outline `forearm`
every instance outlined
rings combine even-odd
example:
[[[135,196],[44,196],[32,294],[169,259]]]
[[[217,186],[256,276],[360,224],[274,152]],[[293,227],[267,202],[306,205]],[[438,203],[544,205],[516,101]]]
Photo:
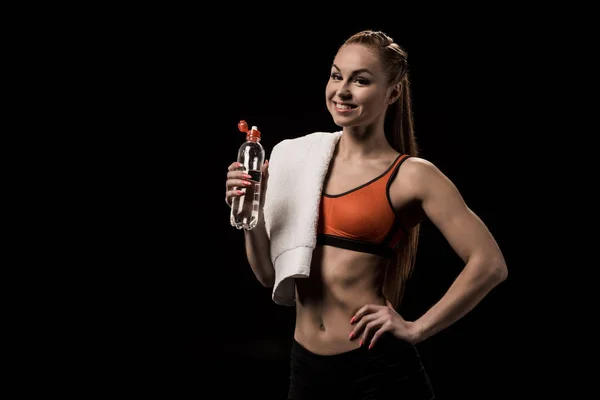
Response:
[[[474,261],[468,263],[443,297],[414,323],[417,342],[425,340],[451,325],[472,310],[492,289],[506,278],[506,268],[503,262],[499,261],[493,265],[483,265],[482,262]]]
[[[270,257],[270,241],[267,234],[264,221],[262,214],[258,224],[250,231],[244,230],[245,234],[245,244],[248,261],[255,275],[261,284],[266,287],[273,287],[275,278],[274,269]]]

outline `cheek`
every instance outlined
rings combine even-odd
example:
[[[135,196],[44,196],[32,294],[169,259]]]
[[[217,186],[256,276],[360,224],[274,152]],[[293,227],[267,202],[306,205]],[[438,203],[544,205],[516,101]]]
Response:
[[[379,93],[370,93],[366,92],[356,96],[356,97],[360,104],[366,107],[371,108],[371,107],[378,108],[384,103],[384,99],[382,97]]]
[[[331,84],[327,84],[326,87],[325,92],[327,100],[328,99],[332,98],[332,97],[335,93],[335,89]]]

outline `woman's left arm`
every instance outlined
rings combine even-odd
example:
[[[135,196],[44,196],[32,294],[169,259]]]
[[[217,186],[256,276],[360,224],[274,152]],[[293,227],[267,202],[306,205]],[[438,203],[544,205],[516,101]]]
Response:
[[[502,253],[497,243],[484,223],[466,204],[462,196],[451,180],[430,162],[422,159],[414,159],[407,167],[414,169],[410,179],[415,179],[413,188],[424,212],[428,218],[440,231],[457,254],[466,265],[442,298],[417,320],[412,323],[413,342],[416,343],[424,340],[452,324],[469,312],[497,285],[507,278],[507,267]]]
[[[361,345],[369,342],[370,349],[384,332],[389,331],[397,337],[415,344],[428,338],[454,323],[470,311],[497,285],[507,278],[507,267],[501,250],[487,227],[481,220],[466,204],[463,198],[451,180],[429,161],[414,157],[405,161],[397,179],[398,183],[397,187],[407,201],[418,203],[428,218],[442,233],[450,245],[466,265],[441,299],[419,318],[415,321],[407,321],[389,305],[385,306],[368,304],[359,309],[350,321],[355,327],[350,336],[350,340],[361,339]]]

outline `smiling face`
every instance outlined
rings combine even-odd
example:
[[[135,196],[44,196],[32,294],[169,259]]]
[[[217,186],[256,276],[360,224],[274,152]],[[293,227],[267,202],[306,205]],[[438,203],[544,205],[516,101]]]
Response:
[[[394,99],[390,97],[393,92],[376,51],[359,44],[349,44],[341,48],[334,59],[329,80],[326,87],[326,97],[327,107],[337,126],[346,127],[372,124],[384,118],[387,107]]]

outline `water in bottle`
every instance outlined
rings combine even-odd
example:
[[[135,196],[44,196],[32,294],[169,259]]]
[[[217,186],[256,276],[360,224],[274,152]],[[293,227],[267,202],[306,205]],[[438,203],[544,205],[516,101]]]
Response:
[[[260,142],[261,134],[255,125],[249,131],[247,123],[243,120],[238,124],[238,128],[241,132],[246,133],[246,141],[239,147],[237,160],[242,166],[238,168],[252,177],[247,181],[251,181],[251,185],[233,188],[236,190],[241,190],[245,193],[238,197],[234,197],[232,203],[230,217],[230,224],[238,229],[252,230],[258,222],[260,207],[261,185],[262,175],[261,168],[264,162],[265,154],[264,149]]]

